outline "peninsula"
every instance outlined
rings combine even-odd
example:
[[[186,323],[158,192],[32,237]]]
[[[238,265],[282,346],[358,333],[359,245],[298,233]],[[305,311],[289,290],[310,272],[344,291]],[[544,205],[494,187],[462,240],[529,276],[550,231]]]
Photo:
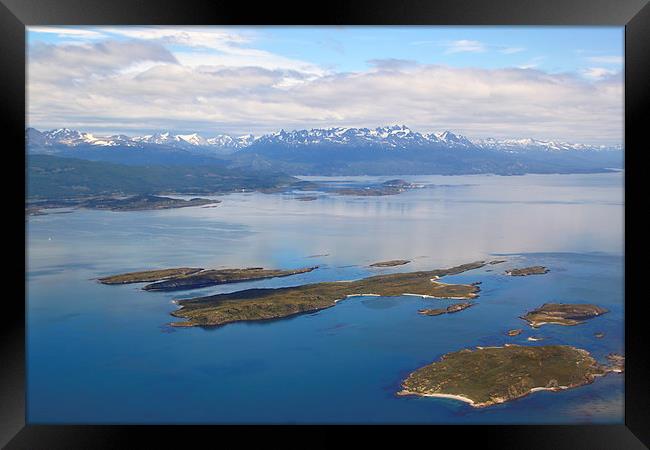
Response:
[[[289,270],[267,269],[256,267],[237,269],[214,269],[192,268],[176,268],[128,273],[101,278],[97,281],[103,284],[121,284],[147,282],[153,282],[143,287],[144,290],[155,291],[168,291],[194,289],[215,285],[257,280],[269,278],[281,277],[310,272],[319,266]]]
[[[611,358],[612,362],[616,361],[612,367],[600,365],[587,351],[569,346],[560,345],[532,346],[507,345],[502,347],[483,347],[472,350],[466,349],[443,355],[440,360],[416,370],[403,381],[402,388],[396,395],[409,395],[450,398],[465,402],[474,407],[484,407],[509,401],[543,390],[557,391],[576,387],[593,382],[596,377],[621,370],[620,358]]]
[[[297,314],[316,311],[334,306],[338,301],[350,297],[367,295],[386,296],[414,295],[430,298],[449,298],[472,299],[478,296],[479,287],[473,285],[447,284],[435,281],[438,277],[457,274],[485,266],[484,260],[445,269],[375,276],[353,281],[323,282],[292,287],[260,289],[253,289],[177,301],[180,308],[170,314],[187,321],[170,323],[174,326],[218,326],[233,322],[266,320],[288,317]]]
[[[573,304],[551,303],[547,303],[521,317],[521,318],[527,321],[532,327],[537,328],[545,324],[556,324],[568,326],[576,325],[581,323],[585,320],[601,315],[608,312],[608,310],[595,305],[587,304]]]

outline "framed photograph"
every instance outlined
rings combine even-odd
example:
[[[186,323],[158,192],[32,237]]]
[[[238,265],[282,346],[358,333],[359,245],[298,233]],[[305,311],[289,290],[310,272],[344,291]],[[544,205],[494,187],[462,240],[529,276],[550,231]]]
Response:
[[[241,436],[243,425],[254,433],[339,425],[419,425],[416,430],[508,448],[645,448],[648,444],[648,359],[638,264],[630,259],[638,252],[629,203],[641,182],[639,156],[647,142],[650,7],[646,0],[598,1],[329,2],[320,9],[200,1],[168,2],[1,0],[2,55],[7,171],[18,175],[5,191],[15,200],[16,260],[24,259],[24,283],[13,283],[4,326],[2,443],[8,449],[133,447],[136,438],[174,447],[217,432]]]

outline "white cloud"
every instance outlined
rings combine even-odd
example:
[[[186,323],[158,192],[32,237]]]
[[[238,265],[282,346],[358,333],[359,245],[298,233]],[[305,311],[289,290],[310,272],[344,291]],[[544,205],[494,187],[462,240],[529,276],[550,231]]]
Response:
[[[512,54],[519,53],[526,50],[522,47],[504,47],[499,50],[500,53],[507,54]]]
[[[101,33],[94,31],[82,29],[66,27],[28,26],[27,29],[30,32],[37,33],[54,34],[62,38],[71,37],[79,39],[99,39],[105,36]]]
[[[479,41],[473,40],[457,40],[451,42],[447,44],[447,49],[445,50],[445,54],[450,54],[464,52],[484,52],[487,50],[487,46],[483,43]]]
[[[583,70],[583,75],[590,78],[596,79],[600,79],[612,76],[616,74],[617,72],[609,69],[597,67],[589,68]]]
[[[620,143],[622,135],[622,81],[609,73],[591,71],[591,79],[579,75],[553,74],[538,70],[457,68],[395,60],[373,61],[369,70],[350,73],[334,73],[311,71],[299,62],[272,64],[273,58],[266,60],[266,68],[246,62],[244,55],[197,56],[194,62],[182,54],[173,55],[157,41],[106,41],[82,46],[35,45],[28,53],[28,98],[29,124],[38,128],[73,127],[89,131],[120,130],[127,132],[168,128],[213,133],[221,131],[258,134],[279,129],[330,126],[373,126],[392,123],[403,123],[424,132],[449,129],[474,137],[533,137],[592,143]]]
[[[532,58],[527,62],[518,66],[518,68],[523,69],[533,69],[538,67],[546,58],[543,56],[537,56],[533,58]]]
[[[593,56],[585,58],[590,62],[601,64],[608,64],[623,65],[623,56]]]

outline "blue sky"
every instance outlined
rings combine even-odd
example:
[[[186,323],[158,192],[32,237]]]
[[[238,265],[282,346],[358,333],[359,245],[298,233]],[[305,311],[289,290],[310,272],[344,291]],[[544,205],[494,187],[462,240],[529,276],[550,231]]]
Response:
[[[623,27],[415,27],[29,27],[28,32],[28,62],[29,122],[40,128],[63,126],[82,128],[89,131],[138,133],[166,129],[211,133],[224,132],[257,134],[281,128],[337,126],[377,126],[400,122],[424,132],[449,128],[474,137],[530,137],[604,143],[622,143]],[[154,97],[150,87],[159,87],[159,97]]]

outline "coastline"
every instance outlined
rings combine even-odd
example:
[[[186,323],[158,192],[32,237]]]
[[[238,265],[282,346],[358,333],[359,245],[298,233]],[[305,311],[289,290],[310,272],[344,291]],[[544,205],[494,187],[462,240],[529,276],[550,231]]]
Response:
[[[434,393],[430,394],[421,394],[406,390],[401,390],[396,393],[396,395],[401,396],[410,396],[427,397],[444,398],[457,400],[468,404],[473,407],[479,407],[478,404],[469,398],[461,395],[453,394]]]

